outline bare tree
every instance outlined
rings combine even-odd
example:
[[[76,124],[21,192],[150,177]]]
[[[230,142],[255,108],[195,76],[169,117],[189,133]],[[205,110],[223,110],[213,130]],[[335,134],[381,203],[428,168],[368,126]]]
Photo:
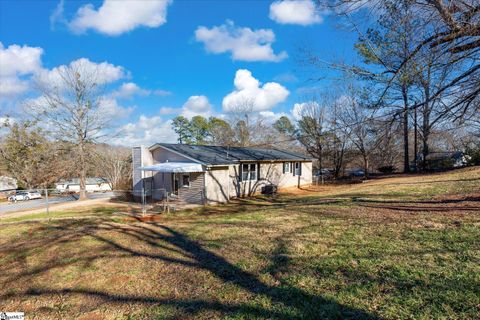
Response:
[[[100,138],[105,136],[111,120],[111,115],[101,105],[102,98],[98,70],[94,70],[85,63],[80,62],[56,69],[57,76],[54,80],[37,78],[37,87],[41,93],[41,98],[27,103],[27,108],[32,111],[35,117],[45,122],[48,127],[54,134],[57,139],[71,143],[75,148],[74,162],[77,167],[80,183],[80,199],[86,199],[86,178],[89,147]]]
[[[131,187],[132,161],[131,154],[129,149],[119,147],[115,147],[107,145],[96,145],[94,152],[94,156],[92,161],[95,166],[95,172],[100,176],[107,179],[110,186],[113,190],[118,190]]]
[[[365,178],[368,180],[370,168],[370,162],[374,151],[378,145],[380,140],[379,137],[382,134],[375,131],[374,120],[370,110],[363,106],[359,100],[354,94],[343,99],[344,104],[341,117],[343,125],[346,127],[349,132],[349,137],[353,144],[360,154],[362,158]]]
[[[265,119],[257,113],[253,99],[244,99],[235,104],[237,105],[230,106],[230,110],[227,115],[232,129],[235,135],[234,139],[236,145],[244,147],[248,146],[261,144],[266,146],[274,144],[275,138],[275,133],[265,121]]]
[[[318,160],[320,173],[322,173],[324,162],[324,150],[326,143],[327,125],[326,112],[325,107],[321,105],[313,98],[311,101],[305,104],[300,112],[301,119],[296,123],[298,128],[297,133],[297,139],[305,148],[310,155]]]

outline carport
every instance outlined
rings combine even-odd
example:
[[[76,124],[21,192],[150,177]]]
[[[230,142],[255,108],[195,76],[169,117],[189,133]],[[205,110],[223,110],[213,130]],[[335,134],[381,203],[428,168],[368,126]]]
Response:
[[[152,191],[152,198],[160,199],[160,196],[154,197],[155,192],[165,192],[161,199],[169,198],[170,195],[173,194],[172,198],[177,198],[180,202],[203,204],[204,202],[204,181],[203,174],[205,171],[204,167],[200,164],[191,162],[166,162],[145,166],[139,168],[142,172],[150,172],[151,182],[149,187],[145,178],[143,180],[143,187],[145,191]],[[161,178],[155,179],[156,173],[161,173]],[[201,179],[194,179],[191,181],[192,177],[198,178],[201,174]]]

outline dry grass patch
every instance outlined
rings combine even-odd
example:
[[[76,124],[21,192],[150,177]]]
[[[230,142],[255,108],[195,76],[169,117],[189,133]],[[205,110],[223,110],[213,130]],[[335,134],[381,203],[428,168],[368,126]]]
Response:
[[[275,318],[292,319],[402,319],[421,318],[477,319],[480,311],[480,212],[477,197],[479,186],[460,196],[454,192],[429,198],[423,196],[391,199],[385,193],[384,184],[391,184],[391,179],[354,189],[337,187],[329,192],[304,192],[300,194],[238,201],[230,205],[201,208],[161,217],[161,221],[147,223],[121,218],[103,208],[93,218],[27,222],[1,225],[0,250],[0,310],[22,310],[32,319],[269,319]],[[458,177],[463,171],[454,174],[426,176],[425,181],[450,181],[449,190],[456,190],[455,184],[465,184]],[[409,177],[395,181],[417,189]],[[340,201],[324,201],[333,197]],[[470,177],[478,172],[467,172]]]

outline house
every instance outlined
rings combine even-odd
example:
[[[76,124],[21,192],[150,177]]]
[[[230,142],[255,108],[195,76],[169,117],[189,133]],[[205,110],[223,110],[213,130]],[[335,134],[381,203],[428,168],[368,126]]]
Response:
[[[110,191],[112,190],[110,185],[106,179],[97,177],[90,177],[86,179],[86,192],[99,192]],[[72,179],[61,180],[56,183],[56,190],[63,192],[80,192],[80,183],[79,178],[70,178]]]
[[[150,147],[136,147],[132,149],[133,165],[133,183],[134,195],[141,196],[144,189],[154,199],[159,200],[163,199],[166,193],[173,194],[186,203],[193,203],[197,204],[226,202],[231,198],[251,195],[262,191],[265,186],[274,185],[279,188],[308,185],[312,183],[312,159],[306,156],[292,152],[275,149],[197,145],[173,144],[157,143]]]
[[[8,195],[9,192],[12,191],[16,190],[18,188],[17,181],[16,179],[10,177],[4,176],[0,176],[0,196],[3,196]]]
[[[469,160],[471,159],[470,156],[460,151],[456,151],[452,152],[432,152],[428,154],[426,158],[427,162],[427,169],[433,170],[437,170],[463,167],[467,165]],[[417,158],[417,163],[422,163],[423,159],[423,155],[419,154]]]

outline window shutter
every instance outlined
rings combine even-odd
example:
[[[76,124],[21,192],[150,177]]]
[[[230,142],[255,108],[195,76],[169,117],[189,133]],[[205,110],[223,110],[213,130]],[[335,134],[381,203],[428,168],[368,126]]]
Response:
[[[294,177],[295,175],[295,164],[293,161],[291,164],[292,170],[291,170],[293,174]]]
[[[257,180],[260,180],[260,163],[257,163],[256,168],[256,176]]]
[[[242,175],[243,177],[242,168],[243,164],[241,163],[239,164],[239,168],[238,172],[239,176],[238,181],[241,182],[242,182]]]
[[[299,162],[299,176],[303,175],[302,174],[302,162]]]
[[[282,163],[283,169],[283,174],[285,174],[285,169],[286,163],[284,162]]]

